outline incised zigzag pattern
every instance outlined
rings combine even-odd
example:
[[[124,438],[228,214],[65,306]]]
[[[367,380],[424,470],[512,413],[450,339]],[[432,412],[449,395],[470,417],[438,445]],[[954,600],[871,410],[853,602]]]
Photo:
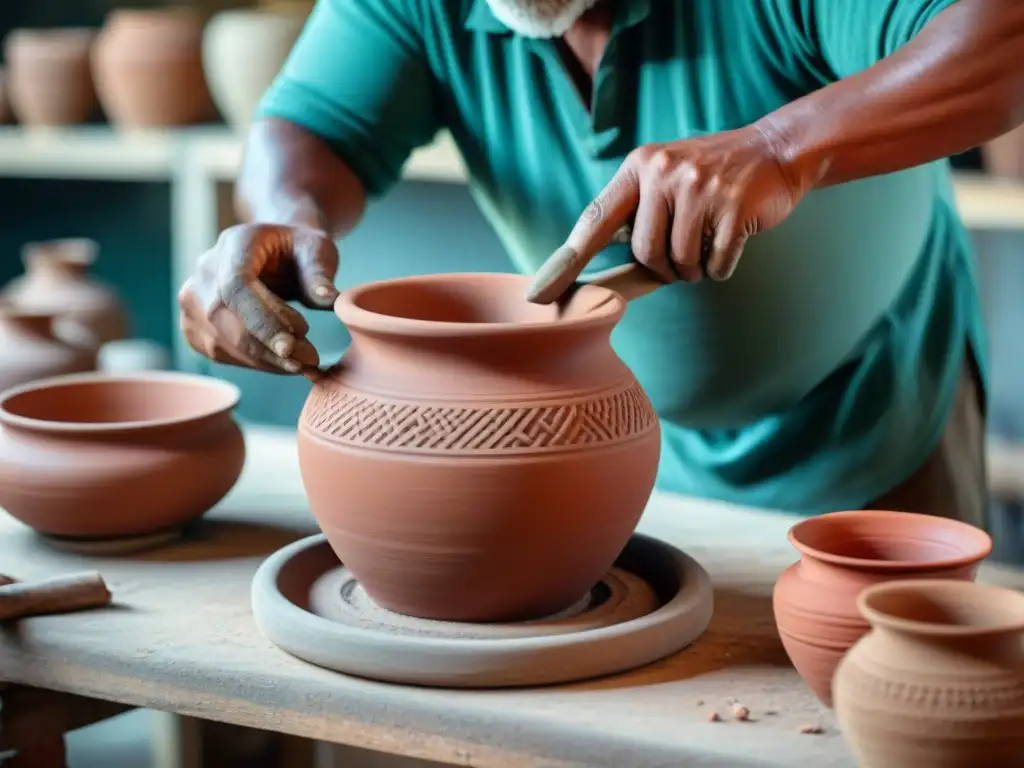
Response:
[[[552,451],[619,442],[637,437],[656,426],[656,416],[640,386],[635,382],[626,389],[573,403],[500,408],[418,404],[391,401],[335,386],[316,387],[310,396],[302,415],[303,425],[328,440],[366,448],[492,454]]]

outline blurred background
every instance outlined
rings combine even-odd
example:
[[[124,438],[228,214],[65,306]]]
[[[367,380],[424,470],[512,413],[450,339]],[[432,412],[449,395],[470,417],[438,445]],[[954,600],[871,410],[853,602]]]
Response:
[[[87,274],[76,274],[66,296],[103,295],[129,323],[118,335],[145,343],[114,348],[106,363],[111,366],[165,366],[210,373],[236,382],[243,390],[240,416],[250,421],[293,427],[307,392],[306,380],[252,374],[203,362],[184,347],[176,332],[176,290],[199,256],[231,222],[231,181],[240,156],[240,135],[260,94],[282,62],[313,1],[176,0],[175,7],[191,6],[195,20],[176,14],[110,14],[125,4],[107,0],[8,0],[0,5],[0,34],[4,35],[0,106],[0,284],[8,291],[31,291],[51,277],[22,263],[25,244],[75,239],[50,248],[90,253]],[[990,338],[992,377],[990,430],[999,471],[1005,479],[995,497],[997,556],[1024,565],[1024,509],[1019,490],[1024,483],[1024,216],[1024,130],[952,160],[958,172],[958,199],[975,241]],[[373,206],[359,230],[343,244],[342,285],[408,273],[511,268],[503,250],[471,200],[457,153],[444,136],[411,159],[405,180],[387,200]],[[139,711],[69,736],[71,766],[156,766],[151,740],[156,714]],[[311,315],[312,339],[329,361],[344,347],[347,338],[331,314]],[[134,0],[131,9],[160,9],[160,0]]]

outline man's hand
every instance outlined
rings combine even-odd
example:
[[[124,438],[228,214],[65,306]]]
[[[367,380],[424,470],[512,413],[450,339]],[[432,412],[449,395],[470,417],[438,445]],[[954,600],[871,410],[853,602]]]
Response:
[[[284,302],[294,300],[315,309],[330,309],[338,294],[333,282],[338,266],[338,252],[331,238],[323,231],[308,228],[253,224],[242,224],[225,230],[214,247],[199,258],[195,274],[188,279],[179,294],[182,332],[192,348],[213,361],[275,373],[298,373],[319,365],[318,353],[306,339],[308,325],[299,312]]]
[[[748,237],[780,224],[788,215],[809,186],[790,176],[766,134],[758,126],[749,127],[683,141],[642,146],[628,156],[611,182],[586,209],[564,245],[540,268],[528,292],[528,300],[545,304],[557,300],[598,253],[611,243],[618,229],[632,222],[631,246],[634,258],[667,283],[679,280],[695,282],[705,276],[722,281],[733,275]]]

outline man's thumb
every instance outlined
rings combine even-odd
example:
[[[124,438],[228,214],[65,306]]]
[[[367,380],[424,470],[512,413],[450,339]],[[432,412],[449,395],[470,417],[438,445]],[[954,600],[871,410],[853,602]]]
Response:
[[[339,265],[339,255],[336,245],[327,237],[316,235],[297,236],[294,245],[296,264],[302,287],[307,299],[312,305],[327,308],[331,307],[338,295],[338,290],[335,286],[334,281]]]

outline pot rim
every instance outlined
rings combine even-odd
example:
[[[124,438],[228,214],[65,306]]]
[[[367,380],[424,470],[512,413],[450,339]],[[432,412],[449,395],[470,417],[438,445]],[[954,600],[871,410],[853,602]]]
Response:
[[[862,590],[857,599],[858,610],[871,625],[919,635],[951,638],[1024,632],[1024,594],[1012,589],[993,585],[955,579],[929,579],[925,578],[883,582]],[[923,596],[936,595],[955,596],[963,603],[976,603],[991,600],[1006,606],[1006,616],[1000,620],[987,623],[942,624],[901,617],[874,605],[880,598],[889,596],[902,593]],[[1015,609],[1017,615],[1011,615],[1011,609]]]
[[[503,322],[483,323],[434,321],[402,317],[374,312],[360,307],[357,302],[362,296],[383,288],[404,285],[426,285],[463,282],[521,283],[524,294],[530,278],[516,273],[502,273],[471,272],[467,273],[446,273],[409,276],[366,283],[341,292],[335,302],[335,313],[345,326],[373,333],[383,333],[415,337],[450,338],[486,337],[516,335],[556,329],[564,331],[613,326],[624,314],[626,302],[620,295],[609,289],[591,285],[582,285],[576,295],[592,294],[595,298],[603,295],[604,300],[584,314],[566,319],[557,319],[526,323],[518,322]]]
[[[83,373],[52,376],[7,389],[0,394],[0,425],[38,432],[70,434],[102,434],[134,430],[142,430],[187,424],[233,410],[240,402],[241,392],[237,385],[214,377],[175,371],[146,371],[115,373],[90,371]],[[85,384],[135,382],[173,382],[195,385],[220,392],[221,397],[216,405],[170,418],[130,421],[70,422],[40,419],[18,415],[8,410],[8,405],[14,398],[38,391]]]
[[[847,510],[827,513],[808,518],[792,526],[787,535],[787,539],[801,555],[829,564],[861,570],[884,571],[919,571],[965,567],[979,562],[991,554],[993,547],[991,536],[986,532],[970,524],[956,520],[917,513],[880,510]],[[879,560],[838,555],[814,548],[802,540],[802,534],[825,521],[848,518],[878,519],[894,519],[894,515],[904,519],[910,519],[933,528],[943,528],[957,532],[968,543],[963,554],[941,559],[899,560]]]

